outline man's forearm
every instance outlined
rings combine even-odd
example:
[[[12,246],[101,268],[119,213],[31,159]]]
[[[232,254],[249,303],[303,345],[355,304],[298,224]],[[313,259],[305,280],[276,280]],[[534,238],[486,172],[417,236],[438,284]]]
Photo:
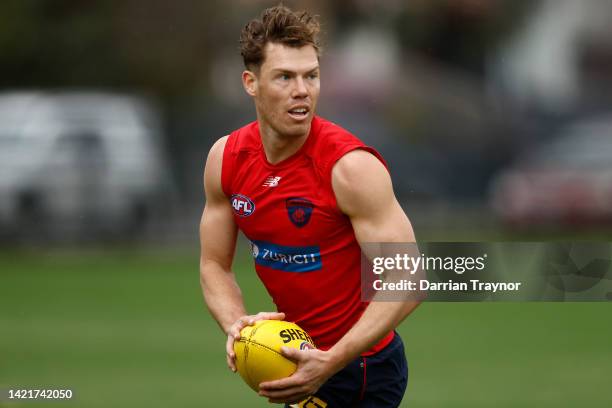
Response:
[[[211,261],[202,261],[200,267],[200,280],[204,298],[208,308],[215,319],[223,331],[227,333],[229,329],[236,320],[247,313],[246,312],[241,292],[237,284],[233,273],[222,268],[218,263]]]
[[[388,332],[392,330],[420,304],[420,302],[413,301],[411,302],[374,302],[370,303],[358,321],[329,351],[333,356],[333,360],[337,370],[342,369],[351,361],[362,353],[368,350],[384,337]]]

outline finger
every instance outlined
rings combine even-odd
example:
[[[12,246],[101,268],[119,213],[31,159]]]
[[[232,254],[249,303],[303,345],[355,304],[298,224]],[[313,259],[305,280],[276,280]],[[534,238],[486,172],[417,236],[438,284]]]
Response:
[[[226,349],[228,353],[228,354],[232,354],[234,350],[234,343],[239,340],[241,338],[240,334],[241,333],[234,330],[230,330],[230,332],[228,332],[228,336],[226,344]]]
[[[307,396],[307,393],[303,387],[293,387],[288,389],[275,391],[270,391],[260,392],[260,395],[275,401],[286,402],[300,400]]]
[[[239,340],[241,337],[241,331],[245,326],[249,325],[249,316],[243,316],[238,319],[230,328],[227,335],[231,335],[234,339],[235,340]]]
[[[272,312],[260,312],[255,315],[247,316],[246,323],[246,325],[254,325],[257,321],[264,320],[282,320],[286,317],[284,313]]]
[[[236,323],[237,328],[240,332],[240,330],[248,325],[250,325],[250,323],[252,320],[252,316],[241,316]]]
[[[281,312],[260,312],[256,315],[251,317],[256,321],[259,320],[282,320],[285,318],[285,314]]]
[[[235,357],[236,357],[234,351],[233,353],[233,349],[231,352],[226,352],[226,359],[228,367],[231,371],[236,372]]]
[[[297,349],[284,346],[282,347],[281,348],[281,354],[285,357],[295,362],[298,362],[303,361],[306,357],[305,355],[306,351],[302,351]]]
[[[233,347],[234,341],[232,337],[228,335],[228,339],[226,343],[226,354],[228,365],[229,368],[234,372],[236,371],[235,360],[236,355]]]
[[[232,355],[234,352],[233,346],[234,344],[234,340],[233,336],[229,335],[228,336],[226,343],[226,352],[228,355]]]
[[[229,330],[227,334],[228,334],[228,338],[230,338],[234,340],[239,340],[241,336],[240,335],[240,329],[234,326],[232,326]]]
[[[285,313],[281,312],[261,312],[262,316],[263,316],[262,319],[269,320],[284,320],[285,318]]]
[[[263,382],[259,384],[259,389],[264,391],[268,391],[286,389],[293,387],[299,387],[303,385],[300,377],[294,376],[289,377],[278,380]]]
[[[266,320],[266,318],[264,317],[262,317],[261,312],[256,315],[245,316],[243,323],[243,327],[247,326],[251,326],[255,324],[257,321],[262,320]]]
[[[236,372],[237,370],[233,359],[228,355],[226,355],[226,360],[228,367],[232,372]]]

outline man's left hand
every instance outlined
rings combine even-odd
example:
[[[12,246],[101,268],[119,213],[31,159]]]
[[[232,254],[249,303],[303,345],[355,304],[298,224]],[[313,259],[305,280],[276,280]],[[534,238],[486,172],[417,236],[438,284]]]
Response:
[[[320,388],[323,383],[337,371],[334,367],[330,352],[315,349],[301,350],[282,346],[281,351],[284,356],[297,364],[297,370],[289,377],[283,379],[261,383],[259,387],[259,395],[268,398],[270,403],[296,403],[313,394]]]

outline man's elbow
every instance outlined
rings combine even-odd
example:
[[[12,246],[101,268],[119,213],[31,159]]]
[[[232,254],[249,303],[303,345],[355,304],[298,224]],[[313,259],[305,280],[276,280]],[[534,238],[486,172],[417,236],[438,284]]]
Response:
[[[423,294],[424,297],[420,297],[417,299],[403,302],[403,305],[401,313],[401,320],[403,320],[408,316],[425,300],[426,294]]]

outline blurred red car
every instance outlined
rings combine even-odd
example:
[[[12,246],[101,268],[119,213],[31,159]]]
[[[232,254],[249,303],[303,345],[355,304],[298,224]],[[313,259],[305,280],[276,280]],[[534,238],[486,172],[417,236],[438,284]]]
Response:
[[[560,136],[550,143],[542,146],[493,178],[490,198],[493,211],[505,222],[513,226],[579,224],[612,223],[612,117],[608,116],[578,122],[567,127]]]

